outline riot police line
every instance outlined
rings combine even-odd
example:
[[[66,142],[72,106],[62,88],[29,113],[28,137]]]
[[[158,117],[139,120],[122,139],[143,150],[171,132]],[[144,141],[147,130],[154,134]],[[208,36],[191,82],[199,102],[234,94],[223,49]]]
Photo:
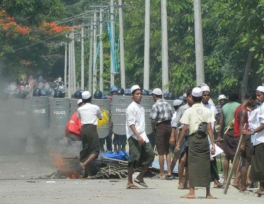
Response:
[[[35,137],[40,138],[44,140],[48,138],[61,139],[65,136],[65,126],[71,116],[77,109],[77,101],[80,96],[76,95],[71,98],[64,98],[59,95],[55,95],[55,97],[51,98],[47,96],[34,96],[27,100],[15,99],[10,99],[5,103],[9,104],[9,112],[14,124],[19,124],[23,123],[23,128],[18,125],[19,130],[16,130],[16,125],[14,126],[14,130],[19,131],[22,135],[30,133]],[[126,93],[128,95],[112,95],[112,102],[106,97],[99,94],[99,98],[95,93],[91,103],[98,105],[101,110],[107,110],[109,113],[109,122],[98,129],[99,138],[105,138],[110,134],[126,135],[125,127],[126,115],[126,109],[132,100],[130,95]],[[149,135],[153,134],[152,131],[151,121],[149,118],[149,114],[154,103],[151,95],[143,95],[142,98],[141,103],[146,112],[145,116],[146,126],[146,133]],[[166,100],[172,103],[173,100]],[[28,138],[28,135],[24,136]]]

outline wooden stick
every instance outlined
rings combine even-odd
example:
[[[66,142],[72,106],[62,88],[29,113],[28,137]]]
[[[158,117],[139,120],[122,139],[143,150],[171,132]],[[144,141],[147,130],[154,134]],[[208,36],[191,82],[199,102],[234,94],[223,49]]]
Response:
[[[224,194],[226,194],[231,180],[234,169],[235,163],[239,154],[239,150],[243,139],[243,134],[241,134],[240,137],[238,145],[236,151],[233,161],[234,162],[229,174],[228,177],[225,188],[224,189]],[[246,126],[246,122],[244,125],[244,130]]]
[[[224,131],[224,135],[227,134],[227,133],[229,130],[231,126],[228,126],[225,132]]]
[[[224,134],[228,134],[227,133],[231,127],[230,125],[229,125],[224,133]],[[234,125],[234,118],[232,122]]]

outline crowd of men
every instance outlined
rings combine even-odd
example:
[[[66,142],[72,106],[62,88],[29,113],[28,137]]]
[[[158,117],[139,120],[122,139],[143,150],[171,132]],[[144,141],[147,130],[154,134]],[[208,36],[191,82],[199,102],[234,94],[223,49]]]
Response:
[[[3,92],[4,96],[6,99],[11,98],[28,99],[33,96],[49,96],[54,97],[55,94],[57,90],[61,90],[60,91],[65,94],[62,78],[60,77],[54,80],[55,79],[47,79],[49,80],[44,79],[41,75],[34,77],[31,75],[24,79],[18,80],[15,82],[10,82],[12,83],[6,85]]]
[[[177,99],[173,102],[174,114],[171,106],[163,97],[164,93],[158,88],[154,89],[151,94],[154,101],[149,117],[152,122],[152,129],[156,136],[155,147],[157,151],[160,168],[159,179],[173,179],[172,172],[178,160],[179,185],[178,189],[189,189],[189,193],[182,198],[195,198],[195,187],[206,187],[206,198],[210,199],[214,199],[210,192],[210,182],[214,181],[214,188],[223,188],[227,183],[230,160],[235,170],[235,178],[232,185],[242,191],[246,191],[248,186],[259,181],[259,188],[258,193],[264,195],[264,107],[262,103],[264,100],[264,87],[260,86],[254,91],[247,92],[242,102],[242,104],[238,103],[238,92],[231,91],[228,95],[228,99],[225,95],[219,95],[218,99],[219,103],[216,107],[210,97],[210,87],[204,83],[200,86],[186,92],[184,96],[183,100]],[[135,189],[139,188],[135,183],[144,187],[148,187],[143,178],[148,166],[152,164],[155,156],[154,151],[149,138],[145,130],[145,112],[144,108],[140,103],[142,97],[143,91],[138,85],[133,85],[130,90],[130,94],[132,98],[132,103],[126,108],[126,135],[114,135],[114,150],[123,149],[127,141],[129,148],[128,175],[127,189]],[[74,119],[82,121],[78,125],[79,133],[78,138],[82,143],[82,150],[80,154],[80,164],[83,170],[95,159],[98,157],[100,150],[100,144],[96,127],[98,119],[102,119],[102,115],[98,106],[91,104],[91,95],[87,90],[82,93],[82,99],[78,101],[78,109]],[[225,153],[224,168],[224,182],[220,183],[216,158],[216,150],[220,146]],[[133,180],[132,176],[134,168],[142,166],[142,172]],[[237,149],[239,149],[239,155],[237,160],[233,161]],[[111,150],[112,146],[111,142],[107,146],[107,150]],[[110,91],[112,95],[117,94],[118,90]],[[172,159],[170,150],[172,146],[174,151]],[[164,170],[164,166],[165,160],[167,165],[167,171]],[[112,133],[110,135],[106,139],[111,140]],[[70,139],[76,139],[76,137],[71,135]],[[121,90],[120,94],[124,95],[124,90]],[[85,176],[90,176],[88,172]]]

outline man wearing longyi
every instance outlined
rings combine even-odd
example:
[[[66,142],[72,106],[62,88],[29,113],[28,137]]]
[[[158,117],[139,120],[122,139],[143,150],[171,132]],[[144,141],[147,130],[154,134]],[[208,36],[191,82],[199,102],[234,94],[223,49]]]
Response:
[[[131,87],[132,103],[127,107],[126,112],[126,134],[129,146],[129,154],[130,156],[128,162],[128,178],[127,189],[138,189],[139,187],[134,184],[132,177],[134,170],[137,167],[142,166],[142,169],[140,173],[136,178],[134,182],[144,187],[148,187],[143,178],[147,169],[154,159],[154,153],[151,145],[145,131],[145,109],[140,104],[141,99],[142,97],[142,93],[140,88],[137,84]]]
[[[214,142],[211,125],[215,120],[210,110],[205,107],[201,104],[203,92],[201,88],[195,87],[192,91],[192,95],[194,103],[193,106],[185,111],[180,121],[184,126],[181,132],[180,137],[175,149],[179,151],[181,142],[188,128],[189,130],[189,145],[188,158],[189,176],[190,190],[187,195],[182,196],[182,198],[195,198],[195,187],[206,187],[206,199],[215,199],[210,192],[210,183],[211,179],[210,168],[210,152],[207,134],[208,134],[211,141],[212,146],[211,150],[211,154],[215,154],[215,147]]]

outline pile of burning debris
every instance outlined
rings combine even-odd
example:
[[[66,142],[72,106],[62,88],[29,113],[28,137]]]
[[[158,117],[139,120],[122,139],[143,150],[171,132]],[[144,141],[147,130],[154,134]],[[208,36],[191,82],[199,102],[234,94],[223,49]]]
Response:
[[[85,178],[87,175],[88,170],[89,172],[89,178],[93,179],[114,178],[118,178],[122,179],[127,177],[127,162],[125,161],[110,159],[106,158],[102,158],[94,161],[85,170]],[[54,161],[54,163],[57,169],[57,171],[47,176],[54,178],[62,179],[66,178],[75,179],[83,178],[82,171],[82,170],[79,164],[79,158],[77,157],[63,157],[59,155],[53,155]]]
[[[109,158],[101,158],[100,160],[98,159],[91,163],[89,168],[85,169],[85,178],[87,177],[87,173],[89,170],[89,179],[120,179],[127,178],[128,171],[127,165],[128,165],[127,161],[118,160]],[[77,179],[84,178],[82,174],[82,170],[79,164],[79,158],[77,157],[63,157],[59,155],[53,155],[54,161],[54,163],[57,169],[57,171],[45,176],[49,178],[60,179],[66,179],[64,178]],[[152,170],[147,171],[147,174],[151,177],[155,176],[157,174]],[[136,169],[137,172],[140,169]]]

